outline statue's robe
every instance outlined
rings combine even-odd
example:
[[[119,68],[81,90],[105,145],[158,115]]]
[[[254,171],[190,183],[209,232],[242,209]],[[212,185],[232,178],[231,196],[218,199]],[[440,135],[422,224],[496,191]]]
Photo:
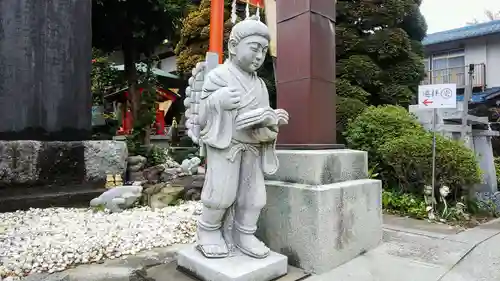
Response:
[[[250,77],[228,61],[208,73],[205,79],[201,96],[199,112],[200,134],[200,139],[207,154],[207,168],[204,187],[202,193],[201,200],[207,207],[217,209],[226,209],[235,203],[237,214],[238,208],[251,209],[260,212],[266,201],[266,195],[264,181],[264,174],[274,174],[278,167],[278,161],[275,149],[276,133],[266,128],[256,128],[237,130],[235,124],[238,114],[261,108],[270,108],[268,91],[263,81],[255,73]],[[239,108],[232,110],[224,110],[221,105],[222,101],[221,92],[223,88],[235,89],[242,94]],[[242,221],[241,224],[252,224],[250,221],[246,223]],[[248,229],[256,226],[248,225]]]

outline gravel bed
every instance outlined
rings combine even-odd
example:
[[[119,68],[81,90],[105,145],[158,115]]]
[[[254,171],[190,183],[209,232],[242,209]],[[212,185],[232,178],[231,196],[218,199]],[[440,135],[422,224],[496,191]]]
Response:
[[[111,214],[107,212],[89,209],[65,208],[31,209],[27,211],[20,211],[9,213],[0,213],[0,280],[16,280],[20,277],[35,273],[62,271],[77,264],[95,263],[107,259],[113,259],[158,247],[166,247],[174,244],[195,242],[196,219],[201,212],[201,204],[197,202],[187,202],[181,205],[156,210],[146,207],[133,208],[120,213]]]

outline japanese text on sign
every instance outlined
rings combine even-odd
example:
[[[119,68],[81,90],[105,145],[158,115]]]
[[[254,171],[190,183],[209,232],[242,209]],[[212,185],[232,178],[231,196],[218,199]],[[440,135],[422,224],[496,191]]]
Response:
[[[456,99],[456,84],[436,84],[434,85],[423,85],[419,86],[419,90],[418,103],[420,107],[427,108],[456,108],[457,104]]]

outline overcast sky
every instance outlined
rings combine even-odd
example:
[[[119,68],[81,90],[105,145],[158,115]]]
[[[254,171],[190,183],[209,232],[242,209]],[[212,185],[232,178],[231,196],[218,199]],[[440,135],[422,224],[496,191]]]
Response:
[[[500,11],[500,0],[423,0],[421,7],[421,11],[426,19],[428,27],[428,34],[432,33],[465,26],[467,22],[471,21],[476,18],[480,21],[486,19],[484,12],[487,9],[494,11]]]

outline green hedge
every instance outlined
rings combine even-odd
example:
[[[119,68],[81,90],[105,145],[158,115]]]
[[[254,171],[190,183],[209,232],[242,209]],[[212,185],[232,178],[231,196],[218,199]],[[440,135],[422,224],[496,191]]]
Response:
[[[419,193],[422,191],[424,185],[430,184],[432,180],[432,133],[417,134],[412,134],[404,135],[386,142],[379,147],[379,151],[386,170],[381,174],[384,181],[393,186],[398,185],[404,192]],[[454,195],[461,195],[460,190],[464,187],[468,187],[481,181],[481,172],[474,153],[469,149],[459,142],[447,139],[437,134],[436,139],[436,185],[441,186],[445,185],[451,188]]]
[[[387,105],[378,107],[372,106],[367,108],[354,120],[348,123],[347,129],[345,133],[345,137],[349,147],[354,149],[363,150],[368,152],[370,161],[373,165],[380,161],[380,155],[377,149],[384,143],[395,138],[408,134],[412,134],[415,132],[424,133],[425,129],[403,107],[391,105]]]
[[[400,191],[421,194],[425,185],[431,184],[432,164],[432,134],[426,131],[418,122],[404,107],[390,105],[376,107],[372,106],[363,111],[356,119],[349,123],[346,133],[346,139],[350,148],[368,151],[371,166],[377,165],[378,171],[383,181],[384,185]],[[481,182],[481,172],[474,153],[461,143],[447,139],[441,136],[437,136],[436,179],[437,186],[446,185],[454,190],[454,195],[459,195],[460,188]]]
[[[340,143],[345,143],[344,137],[342,133],[345,131],[348,125],[352,121],[368,107],[360,100],[355,98],[337,97],[336,110],[336,118],[337,140]]]

